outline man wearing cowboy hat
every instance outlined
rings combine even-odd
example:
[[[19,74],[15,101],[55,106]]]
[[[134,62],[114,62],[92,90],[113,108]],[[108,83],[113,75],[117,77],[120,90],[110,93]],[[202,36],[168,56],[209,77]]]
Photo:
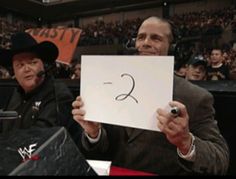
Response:
[[[73,96],[72,94],[65,84],[55,82],[53,77],[46,73],[45,66],[49,64],[53,65],[58,55],[58,49],[56,45],[48,41],[37,43],[35,39],[29,34],[24,32],[20,32],[12,36],[11,41],[11,49],[0,49],[0,64],[4,66],[12,66],[16,81],[18,82],[19,86],[13,93],[5,110],[17,111],[19,117],[15,120],[2,120],[2,126],[0,129],[0,133],[8,132],[14,129],[26,129],[32,126],[41,127],[65,126],[72,135],[78,132],[77,128],[77,124],[73,125],[74,122],[71,115],[71,104],[73,100]]]

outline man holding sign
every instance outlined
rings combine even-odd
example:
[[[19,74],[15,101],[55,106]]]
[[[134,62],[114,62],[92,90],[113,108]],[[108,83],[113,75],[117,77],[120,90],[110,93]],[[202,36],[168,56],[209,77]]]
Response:
[[[145,130],[98,123],[85,120],[85,113],[86,105],[83,104],[81,97],[77,97],[73,104],[73,108],[72,113],[75,120],[83,127],[84,131],[82,138],[82,149],[87,158],[91,158],[111,160],[113,165],[135,170],[139,170],[162,175],[176,175],[199,174],[226,174],[229,161],[229,153],[227,145],[218,128],[217,123],[214,119],[213,99],[212,95],[203,89],[175,76],[174,79],[173,101],[168,104],[172,108],[175,114],[173,116],[171,110],[157,108],[156,123],[161,132]],[[143,22],[139,29],[136,41],[136,47],[140,55],[148,55],[167,56],[173,37],[171,26],[168,21],[155,17],[150,17]]]

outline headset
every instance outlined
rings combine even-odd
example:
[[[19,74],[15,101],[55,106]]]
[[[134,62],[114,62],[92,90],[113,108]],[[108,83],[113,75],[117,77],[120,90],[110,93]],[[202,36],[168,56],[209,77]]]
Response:
[[[174,56],[174,69],[176,70],[180,68],[185,62],[188,57],[188,55],[184,54],[182,47],[183,47],[182,44],[183,46],[182,36],[180,32],[178,27],[174,24],[174,22],[168,19],[165,20],[169,23],[169,24],[171,28],[171,32],[173,37],[173,39],[170,45],[168,53],[169,56]]]
[[[168,55],[172,55],[176,57],[177,54],[178,56],[179,49],[179,45],[181,41],[182,37],[177,26],[175,25],[173,21],[167,19],[166,21],[168,22],[171,28],[171,31],[173,38],[169,48]]]

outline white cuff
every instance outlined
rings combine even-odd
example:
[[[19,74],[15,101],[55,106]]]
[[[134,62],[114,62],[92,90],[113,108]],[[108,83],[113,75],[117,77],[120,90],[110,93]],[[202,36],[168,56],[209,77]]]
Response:
[[[190,134],[192,139],[191,140],[191,145],[189,150],[187,154],[185,155],[184,156],[178,148],[177,147],[177,152],[179,156],[180,157],[188,161],[194,161],[195,159],[196,152],[195,145],[194,143],[195,139],[194,135],[191,133]]]
[[[101,136],[101,128],[99,128],[98,136],[95,138],[88,137],[90,136],[85,132],[85,135],[91,144],[93,144],[99,141],[99,140]]]

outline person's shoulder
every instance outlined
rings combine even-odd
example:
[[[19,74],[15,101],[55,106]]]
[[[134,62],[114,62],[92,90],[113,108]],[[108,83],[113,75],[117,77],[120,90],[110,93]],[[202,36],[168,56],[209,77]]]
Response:
[[[199,94],[201,95],[212,96],[211,93],[204,88],[192,83],[192,82],[189,81],[183,78],[176,76],[174,76],[174,82],[175,88],[178,88],[176,89],[182,91],[180,92],[185,92],[186,94],[193,95]]]
[[[57,95],[57,96],[62,97],[68,97],[73,98],[73,95],[69,87],[63,82],[59,80],[55,80],[55,88]]]

